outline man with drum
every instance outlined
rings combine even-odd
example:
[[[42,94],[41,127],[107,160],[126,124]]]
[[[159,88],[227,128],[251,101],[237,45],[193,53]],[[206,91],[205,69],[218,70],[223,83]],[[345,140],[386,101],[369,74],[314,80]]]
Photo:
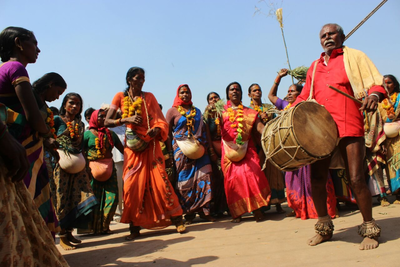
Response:
[[[359,248],[363,250],[376,249],[379,244],[380,228],[372,218],[372,200],[370,192],[365,181],[364,163],[365,157],[364,124],[363,111],[367,112],[376,111],[379,102],[386,97],[386,92],[382,86],[383,80],[375,66],[363,52],[343,46],[345,36],[342,28],[336,24],[325,24],[320,31],[320,42],[324,51],[318,60],[314,61],[308,71],[305,85],[301,94],[293,104],[294,105],[308,98],[311,86],[313,86],[313,98],[327,109],[332,116],[337,126],[338,132],[337,152],[343,157],[351,187],[355,194],[358,205],[364,221],[358,228],[358,233],[364,238]],[[332,156],[315,162],[311,166],[311,173],[312,195],[318,215],[318,221],[315,225],[316,235],[307,241],[309,245],[314,246],[332,238],[334,227],[330,217],[327,212],[327,199],[326,184]],[[328,87],[330,85],[358,99],[364,98],[362,105]]]

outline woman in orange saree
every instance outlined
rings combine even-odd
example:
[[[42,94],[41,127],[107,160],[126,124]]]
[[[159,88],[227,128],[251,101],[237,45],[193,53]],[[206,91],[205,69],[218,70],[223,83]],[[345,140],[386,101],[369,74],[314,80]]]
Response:
[[[126,80],[128,87],[124,92],[116,93],[106,117],[105,127],[113,127],[123,124],[127,124],[126,137],[126,142],[124,150],[124,169],[123,174],[124,186],[123,191],[124,207],[121,222],[130,224],[130,235],[125,238],[128,240],[132,240],[140,235],[140,228],[159,229],[175,224],[179,233],[185,231],[182,219],[182,208],[166,173],[164,157],[159,142],[167,140],[169,127],[153,93],[141,91],[145,80],[145,73],[142,68],[134,67],[128,70]],[[121,109],[123,116],[119,119],[115,119],[118,109]]]
[[[232,222],[240,222],[243,214],[249,212],[253,212],[256,222],[262,220],[263,216],[260,208],[269,204],[271,192],[267,179],[259,164],[259,159],[254,142],[251,137],[256,132],[262,133],[264,126],[258,117],[258,112],[249,108],[243,106],[241,102],[242,96],[242,90],[239,83],[233,81],[226,89],[228,102],[225,106],[225,110],[222,115],[222,125],[221,129],[222,143],[222,157],[221,164],[225,179],[224,183],[226,196],[229,209],[233,219]]]

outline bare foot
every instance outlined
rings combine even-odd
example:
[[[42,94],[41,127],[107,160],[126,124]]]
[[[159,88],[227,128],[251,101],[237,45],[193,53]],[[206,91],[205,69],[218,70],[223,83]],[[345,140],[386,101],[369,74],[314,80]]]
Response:
[[[182,233],[185,232],[186,228],[184,225],[180,225],[176,226],[176,229],[178,233]]]
[[[256,222],[261,222],[264,218],[263,214],[260,209],[256,209],[258,210],[254,210],[253,213],[254,217]]]
[[[392,203],[395,204],[400,204],[400,200],[396,200]]]
[[[379,243],[377,239],[376,239],[365,237],[363,241],[361,243],[359,247],[360,250],[369,250],[377,248],[379,245]]]
[[[126,242],[127,241],[131,241],[140,236],[140,233],[138,232],[134,232],[136,233],[131,233],[131,234],[125,237]]]
[[[296,215],[294,210],[290,211],[292,212],[286,214],[286,217],[295,217]]]
[[[332,238],[332,234],[324,235],[325,236],[318,234],[316,234],[316,235],[307,241],[307,244],[311,246],[316,246],[316,245],[329,240]]]
[[[383,207],[386,207],[390,205],[390,204],[386,198],[382,198],[380,204],[381,202],[381,206]]]
[[[281,204],[276,204],[276,212],[280,214],[282,213],[286,213],[285,212],[281,206]]]
[[[230,221],[233,223],[237,223],[241,222],[241,217],[236,217],[238,218],[234,218]]]
[[[72,250],[77,249],[75,248],[77,247],[70,243],[70,242],[67,237],[67,236],[63,235],[65,236],[60,236],[60,246],[65,250]]]
[[[78,244],[82,243],[82,241],[76,238],[72,235],[72,232],[68,231],[67,231],[66,236],[68,240],[68,241],[73,243]]]

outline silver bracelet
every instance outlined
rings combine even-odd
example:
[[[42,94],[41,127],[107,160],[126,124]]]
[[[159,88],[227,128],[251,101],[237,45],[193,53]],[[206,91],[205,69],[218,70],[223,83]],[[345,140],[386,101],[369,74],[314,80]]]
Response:
[[[378,102],[380,102],[380,98],[378,94],[374,93],[372,93],[368,96],[376,96],[378,100]]]

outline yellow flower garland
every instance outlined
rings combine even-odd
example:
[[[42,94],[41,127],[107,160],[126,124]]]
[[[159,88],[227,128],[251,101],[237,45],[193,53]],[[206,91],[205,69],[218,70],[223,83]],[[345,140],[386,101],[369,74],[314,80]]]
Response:
[[[178,106],[178,110],[182,116],[185,116],[187,121],[186,123],[188,130],[188,138],[190,138],[193,136],[194,126],[194,118],[196,115],[196,109],[194,105],[191,106],[191,110],[188,116],[182,106]]]
[[[260,106],[258,106],[255,102],[254,103],[252,99],[251,101],[251,105],[254,106],[254,110],[256,110],[260,115],[262,112],[262,110]]]
[[[287,110],[291,107],[291,103],[289,103],[284,109],[285,112]]]
[[[103,149],[101,149],[100,141],[98,137],[95,138],[95,145],[97,152],[97,156],[100,160],[101,159],[105,157],[106,149],[106,136],[105,134],[103,140],[104,142]]]
[[[242,125],[243,119],[243,106],[241,102],[238,106],[236,113],[230,105],[227,110],[229,116],[229,120],[232,124],[231,123],[231,128],[236,128],[236,132],[237,134],[235,140],[236,144],[241,145],[245,144],[244,143],[242,140],[243,124]]]
[[[141,115],[141,109],[142,103],[143,101],[141,97],[137,97],[135,101],[132,104],[132,101],[130,97],[129,96],[125,96],[123,101],[124,103],[124,112],[122,116],[122,118],[132,117],[132,116],[136,114]]]
[[[394,108],[388,100],[386,97],[382,102],[382,106],[385,110],[386,109],[388,117],[390,115],[394,115],[395,113]],[[398,94],[397,91],[390,96],[390,99],[393,104],[396,103],[397,98]]]

